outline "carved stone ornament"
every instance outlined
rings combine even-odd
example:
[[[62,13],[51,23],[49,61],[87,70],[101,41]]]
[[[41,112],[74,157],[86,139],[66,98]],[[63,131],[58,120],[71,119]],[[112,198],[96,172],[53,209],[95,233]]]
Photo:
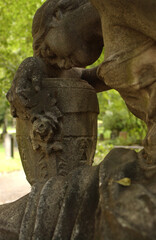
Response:
[[[0,206],[0,240],[104,240],[156,240],[156,106],[156,43],[156,0],[122,0],[118,1],[114,0],[47,0],[37,11],[34,17],[32,29],[34,56],[26,59],[22,62],[17,71],[7,97],[11,105],[11,113],[17,120],[17,139],[22,163],[28,180],[32,186],[31,193],[12,203]],[[124,99],[130,111],[145,122],[148,128],[147,136],[144,142],[144,149],[139,153],[123,148],[111,150],[99,166],[92,166],[97,136],[97,125],[98,103],[95,91],[104,91],[112,88],[116,89]],[[97,67],[90,69],[82,68],[93,63],[99,56],[104,43],[104,62]]]
[[[37,103],[34,107],[23,110],[24,114],[18,114],[18,108],[16,112],[19,116],[17,119],[17,140],[22,161],[23,166],[28,180],[31,184],[44,181],[54,176],[59,175],[63,176],[68,174],[73,168],[87,164],[92,165],[96,145],[97,135],[97,125],[98,103],[94,89],[85,82],[79,79],[47,79],[49,78],[43,80],[43,90],[33,95]],[[25,115],[30,116],[25,119]]]

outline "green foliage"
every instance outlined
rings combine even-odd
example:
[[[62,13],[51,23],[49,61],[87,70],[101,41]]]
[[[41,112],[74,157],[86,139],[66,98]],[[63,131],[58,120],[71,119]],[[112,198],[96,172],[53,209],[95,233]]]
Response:
[[[8,104],[6,100],[3,98],[2,98],[0,102],[0,127],[4,122],[4,120],[7,113],[8,108]]]
[[[10,158],[6,158],[4,146],[3,146],[1,142],[0,145],[0,173],[9,172],[20,170],[22,170],[22,164],[20,159],[19,152],[16,150],[15,149],[14,155],[14,159]]]
[[[7,91],[10,86],[10,82],[11,82],[16,71],[20,63],[27,57],[32,55],[32,43],[31,28],[33,16],[36,10],[41,4],[44,0],[36,0],[30,1],[26,0],[16,1],[8,0],[0,1],[0,96],[4,95]]]
[[[100,112],[99,119],[103,121],[103,127],[104,131],[109,130],[119,133],[120,131],[124,131],[128,132],[129,142],[135,141],[134,142],[134,143],[138,141],[138,139],[142,140],[144,138],[146,131],[146,127],[143,121],[142,121],[134,116],[128,109],[124,101],[121,97],[118,92],[114,90],[110,90],[110,91],[99,93],[98,96],[100,107]]]

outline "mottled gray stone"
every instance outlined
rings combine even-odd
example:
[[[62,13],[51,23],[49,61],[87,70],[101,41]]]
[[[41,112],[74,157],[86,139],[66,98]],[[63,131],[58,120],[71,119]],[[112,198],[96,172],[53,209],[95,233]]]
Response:
[[[104,238],[109,239],[116,239],[122,240],[126,239],[131,240],[136,239],[140,240],[142,239],[147,240],[151,239],[154,240],[156,237],[155,223],[156,221],[156,184],[156,174],[149,178],[145,177],[144,173],[144,169],[142,169],[142,165],[139,161],[139,156],[135,152],[131,150],[121,149],[114,149],[108,154],[100,166],[99,177],[99,189],[100,199],[97,211],[96,220],[96,228],[95,239],[103,240]],[[126,178],[131,179],[131,183],[128,187],[118,183],[118,180]]]

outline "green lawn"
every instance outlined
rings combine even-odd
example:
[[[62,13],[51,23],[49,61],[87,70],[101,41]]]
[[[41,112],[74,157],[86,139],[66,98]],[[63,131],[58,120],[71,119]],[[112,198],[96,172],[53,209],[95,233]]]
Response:
[[[0,173],[9,172],[19,170],[23,169],[22,168],[22,166],[20,158],[18,151],[19,150],[14,151],[14,158],[6,158],[5,154],[5,150],[2,143],[1,145],[0,143]]]

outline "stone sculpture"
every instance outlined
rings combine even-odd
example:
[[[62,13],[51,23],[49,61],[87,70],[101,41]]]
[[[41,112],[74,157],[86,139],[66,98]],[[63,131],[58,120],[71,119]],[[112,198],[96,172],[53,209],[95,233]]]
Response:
[[[0,206],[0,240],[12,240],[17,239],[24,240],[75,239],[90,240],[94,239],[147,240],[156,238],[155,224],[156,220],[156,202],[155,129],[155,40],[156,36],[154,27],[156,4],[154,0],[121,1],[95,0],[91,1],[97,10],[86,0],[77,1],[73,0],[47,0],[35,15],[33,23],[34,57],[24,60],[17,72],[13,81],[12,86],[8,93],[8,98],[11,104],[12,115],[17,118],[17,136],[21,157],[28,181],[32,184],[32,189],[30,194],[10,204]],[[99,166],[91,166],[95,149],[96,135],[96,118],[98,111],[97,101],[94,90],[88,83],[92,85],[97,91],[103,91],[112,88],[118,90],[130,110],[137,116],[146,122],[148,129],[144,150],[138,153],[131,150],[119,149],[112,150]],[[97,68],[89,70],[73,67],[84,67],[98,58],[104,43],[105,49],[105,58],[103,63]]]
[[[155,95],[155,65],[156,47],[155,49],[156,32],[154,26],[156,18],[155,13],[156,5],[155,1],[131,1],[131,3],[124,1],[124,0],[117,3],[113,0],[110,5],[109,1],[104,1],[100,0],[96,1],[92,0],[93,4],[96,6],[101,17],[103,35],[105,46],[105,59],[98,71],[98,76],[105,81],[106,84],[112,88],[116,89],[122,96],[131,112],[141,119],[147,124],[148,132],[145,142],[145,152],[147,161],[155,163]]]

